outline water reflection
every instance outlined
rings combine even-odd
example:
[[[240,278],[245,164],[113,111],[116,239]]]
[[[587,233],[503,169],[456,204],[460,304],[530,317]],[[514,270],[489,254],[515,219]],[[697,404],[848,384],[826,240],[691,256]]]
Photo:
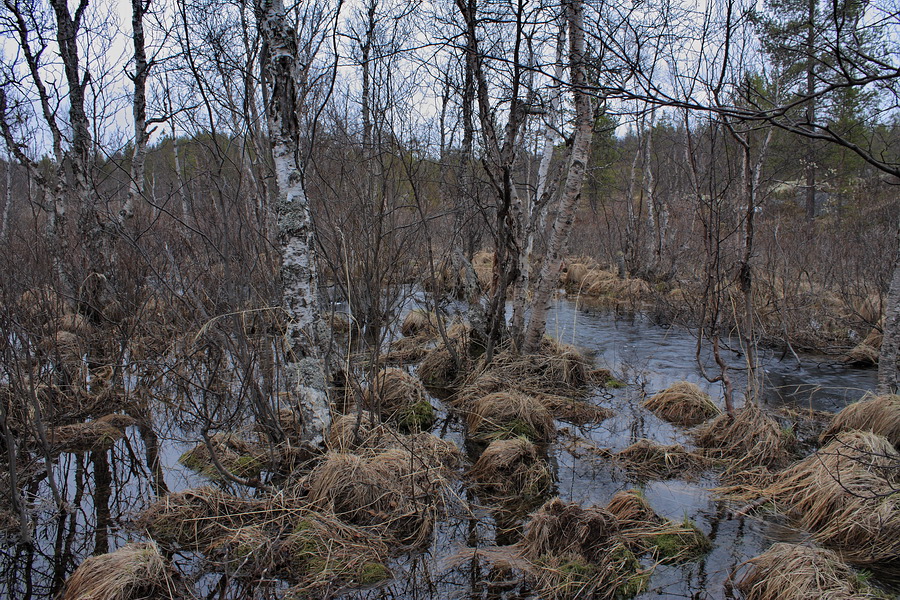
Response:
[[[729,574],[775,541],[797,540],[803,535],[772,518],[733,518],[713,499],[709,489],[717,484],[711,474],[694,480],[642,481],[591,453],[590,447],[621,449],[644,437],[663,444],[691,444],[686,433],[639,407],[640,399],[680,379],[696,383],[721,401],[721,389],[704,381],[695,360],[695,339],[683,330],[655,326],[645,317],[577,309],[573,302],[560,300],[548,324],[548,332],[595,354],[597,365],[608,368],[633,385],[613,392],[598,392],[591,401],[612,408],[617,415],[596,426],[580,427],[560,423],[561,434],[550,455],[557,480],[556,491],[564,500],[587,504],[606,504],[618,490],[638,487],[658,513],[673,520],[692,519],[713,541],[713,550],[700,562],[656,567],[643,598],[733,598]],[[86,556],[118,547],[136,535],[128,524],[163,487],[175,491],[208,483],[178,464],[178,457],[196,442],[158,414],[154,435],[130,427],[128,436],[109,450],[60,455],[54,470],[68,509],[57,512],[46,478],[36,477],[25,491],[30,504],[38,507],[33,544],[0,547],[0,569],[3,575],[2,594],[9,599],[53,598],[68,575]],[[530,593],[471,550],[493,547],[498,541],[496,524],[489,510],[476,509],[472,513],[461,511],[440,523],[429,552],[400,558],[390,566],[397,577],[385,587],[348,592],[348,598],[518,598]],[[766,386],[764,401],[773,406],[786,406],[836,411],[875,386],[875,371],[855,369],[809,357],[782,359],[772,351],[760,353]],[[202,575],[193,555],[175,555],[176,564],[194,578],[199,594],[213,598],[263,597],[283,591],[277,583],[247,591],[226,578]],[[438,425],[438,433],[462,445],[460,425],[450,418]],[[147,463],[152,461],[154,438],[157,442],[162,482]],[[729,358],[736,368],[741,367],[741,357],[733,353]],[[736,389],[742,388],[741,371],[735,370]],[[455,558],[468,552],[469,559]]]

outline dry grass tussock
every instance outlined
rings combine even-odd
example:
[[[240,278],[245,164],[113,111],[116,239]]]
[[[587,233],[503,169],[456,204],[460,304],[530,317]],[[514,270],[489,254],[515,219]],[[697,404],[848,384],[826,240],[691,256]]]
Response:
[[[661,445],[646,439],[641,439],[633,444],[618,452],[614,456],[629,470],[644,478],[654,478],[665,479],[682,476],[689,473],[698,471],[709,466],[710,462],[707,458],[699,454],[687,451],[680,445]]]
[[[448,340],[452,346],[457,359],[463,363],[461,367],[454,361],[454,357],[443,343],[429,350],[417,369],[417,375],[426,386],[452,392],[457,387],[457,380],[467,367],[469,359],[468,352],[469,348],[468,333],[452,328],[448,333]],[[451,336],[451,330],[455,335]]]
[[[687,382],[677,382],[646,400],[642,405],[664,420],[683,426],[692,426],[696,425],[721,414],[720,410],[712,401],[709,395],[704,392],[695,384]]]
[[[557,498],[549,501],[533,514],[526,527],[525,535],[520,544],[522,556],[531,563],[530,571],[536,581],[541,597],[557,599],[568,598],[599,598],[608,599],[633,596],[645,587],[647,574],[642,572],[639,563],[620,535],[620,525],[615,516],[603,508],[595,507],[583,508],[573,503],[566,503]]]
[[[240,498],[211,487],[201,487],[167,495],[156,501],[140,515],[136,523],[148,532],[151,537],[164,546],[186,550],[202,551],[215,541],[234,530],[261,523],[281,523],[290,516],[282,510],[276,510],[277,505],[261,500],[251,500]]]
[[[248,579],[269,579],[276,577],[293,584],[292,593],[324,598],[332,596],[347,586],[375,583],[391,576],[384,563],[389,552],[382,527],[361,527],[346,523],[331,514],[316,510],[303,499],[286,493],[279,493],[252,500],[243,499],[212,488],[200,488],[167,495],[159,500],[140,516],[138,523],[149,535],[168,548],[201,552],[211,568]]]
[[[553,555],[578,554],[593,562],[600,561],[608,550],[609,538],[614,538],[619,532],[619,523],[615,516],[605,509],[597,507],[583,508],[574,503],[566,503],[555,497],[533,514],[528,524],[522,544],[523,556],[534,561],[548,554]]]
[[[553,418],[542,403],[534,398],[520,393],[497,392],[478,399],[471,403],[468,408],[467,420],[468,434],[475,441],[488,442],[498,439],[507,439],[517,437],[524,437],[536,443],[549,443],[555,438],[556,430]]]
[[[425,358],[429,352],[429,346],[432,342],[432,338],[422,335],[398,338],[391,342],[389,351],[383,355],[383,360],[385,364],[392,365],[406,365],[418,362]]]
[[[435,467],[443,467],[449,473],[459,468],[463,461],[463,454],[454,443],[431,434],[423,432],[404,434],[390,424],[382,423],[369,411],[361,411],[360,415],[354,414],[345,415],[333,421],[330,431],[328,443],[330,449],[337,452],[353,453],[361,455],[377,454],[385,450],[398,449],[406,450]]]
[[[123,420],[98,419],[93,421],[53,427],[47,430],[47,438],[53,453],[82,453],[109,450],[114,444],[125,436],[124,429],[134,421],[127,421],[128,417],[121,415]]]
[[[403,448],[391,448],[375,454],[361,455],[330,452],[310,474],[306,483],[309,502],[318,509],[337,515],[342,521],[358,525],[383,527],[401,543],[416,546],[428,541],[439,514],[445,512],[449,499],[450,472],[443,464],[424,454],[418,454]]]
[[[141,600],[150,599],[159,600],[187,598],[184,587],[177,579],[174,571],[153,542],[146,543],[129,543],[111,553],[89,557],[69,576],[57,600]]]
[[[423,309],[413,309],[407,313],[401,325],[400,330],[403,336],[408,337],[415,336],[432,337],[438,334],[438,326],[440,317],[432,311],[428,311]]]
[[[48,426],[83,425],[87,422],[100,422],[113,411],[123,410],[135,399],[108,386],[100,385],[101,379],[107,373],[96,370],[91,373],[98,390],[90,391],[77,387],[61,387],[56,385],[30,381],[26,377],[16,386],[0,385],[0,401],[4,404],[7,415],[7,425],[11,430],[24,437],[32,431],[35,419],[34,402],[38,404],[43,420]],[[77,435],[77,428],[59,431],[62,440],[71,434]],[[107,423],[120,428],[121,422],[109,423],[107,418]]]
[[[568,293],[597,298],[603,297],[623,301],[638,301],[648,298],[651,290],[647,282],[641,279],[628,277],[620,279],[616,273],[603,268],[593,259],[585,257],[572,257],[567,260],[566,268],[561,274],[560,282]]]
[[[572,397],[572,390],[567,396],[546,392],[547,386],[542,384],[537,388],[526,380],[510,379],[511,375],[499,370],[488,369],[470,375],[464,386],[452,399],[453,403],[465,411],[479,399],[497,393],[508,393],[528,396],[537,399],[545,408],[553,418],[578,425],[597,424],[609,418],[615,414],[609,409]]]
[[[873,366],[878,364],[879,357],[883,336],[877,329],[872,329],[865,339],[848,352],[846,359],[849,363],[861,366]]]
[[[821,441],[826,442],[840,432],[852,430],[869,431],[883,436],[889,440],[896,448],[900,448],[900,396],[894,395],[882,395],[865,397],[859,401],[849,405],[839,412],[833,419],[830,425],[822,434]]]
[[[417,378],[398,368],[386,368],[378,372],[371,384],[363,393],[363,404],[368,410],[380,415],[383,420],[393,422],[405,431],[427,430],[434,424],[435,416],[433,408],[426,396],[425,388]]]
[[[605,508],[618,519],[620,526],[620,534],[627,545],[637,553],[649,553],[660,563],[676,563],[695,559],[709,551],[712,547],[711,541],[695,524],[687,519],[681,523],[675,523],[657,515],[641,492],[637,490],[618,491]]]
[[[811,599],[834,600],[862,600],[886,597],[861,583],[850,567],[843,563],[837,554],[829,550],[789,543],[776,543],[764,553],[750,560],[744,566],[748,569],[737,583],[745,600],[807,600]]]
[[[328,446],[331,450],[342,452],[352,452],[358,449],[384,449],[390,446],[394,439],[402,434],[391,425],[383,422],[371,411],[364,410],[357,413],[352,413],[339,417],[333,421],[329,431]]]
[[[615,493],[607,505],[606,510],[617,518],[624,528],[648,524],[653,525],[662,523],[663,519],[656,514],[643,494],[638,490],[623,490]]]
[[[490,443],[469,472],[469,476],[474,482],[474,489],[483,499],[492,502],[504,502],[515,501],[527,506],[533,506],[544,498],[552,486],[553,482],[552,472],[537,446],[522,437],[508,440],[496,440]]]
[[[700,426],[694,432],[695,443],[713,457],[736,461],[732,469],[744,469],[759,466],[769,466],[783,464],[788,459],[793,437],[785,433],[774,419],[767,415],[753,401],[748,401],[734,416],[724,413]]]
[[[763,496],[773,500],[798,522],[799,526],[812,532],[816,540],[824,545],[839,549],[849,561],[860,563],[874,563],[900,560],[900,486],[900,454],[884,437],[868,432],[841,432],[822,449],[782,472],[769,487],[762,491]]]
[[[451,401],[467,411],[472,403],[486,396],[499,392],[516,393],[540,400],[554,417],[584,423],[601,421],[610,416],[611,412],[573,398],[584,393],[588,384],[592,382],[592,364],[574,347],[545,337],[538,353],[529,355],[519,354],[504,348],[495,355],[490,365],[479,364],[470,372]]]

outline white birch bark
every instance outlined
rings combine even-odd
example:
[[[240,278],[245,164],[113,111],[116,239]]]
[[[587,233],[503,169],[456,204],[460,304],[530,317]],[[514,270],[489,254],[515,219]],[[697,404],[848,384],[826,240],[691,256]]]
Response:
[[[529,288],[531,282],[535,236],[537,230],[542,230],[547,201],[544,197],[546,192],[547,182],[555,144],[561,92],[559,85],[564,76],[565,69],[566,23],[564,18],[560,18],[554,73],[554,80],[557,86],[552,95],[543,133],[544,144],[537,174],[536,189],[533,197],[526,207],[525,214],[524,249],[519,258],[520,279],[516,290],[510,327],[512,332],[524,332],[525,313]]]
[[[325,436],[331,421],[330,408],[326,391],[325,362],[320,346],[318,296],[313,231],[308,199],[302,184],[301,166],[299,162],[299,132],[297,87],[298,63],[298,43],[295,31],[290,26],[281,0],[255,0],[254,7],[264,46],[266,84],[269,88],[267,111],[277,190],[276,215],[282,259],[281,274],[283,306],[288,318],[285,340],[285,365],[287,380],[303,426],[302,440],[315,447],[324,447]]]
[[[131,78],[133,82],[133,94],[132,110],[134,122],[134,147],[132,155],[129,189],[124,203],[119,212],[119,221],[122,225],[133,217],[136,199],[142,196],[144,192],[145,161],[148,138],[146,108],[146,83],[149,72],[149,66],[146,55],[143,22],[144,14],[148,7],[146,0],[132,0],[132,37],[134,49],[135,70]]]
[[[586,91],[586,71],[584,60],[583,6],[580,0],[571,0],[565,4],[569,36],[571,82],[576,114],[574,139],[568,163],[566,176],[560,199],[559,209],[552,229],[551,236],[536,284],[533,302],[532,315],[525,334],[523,350],[528,353],[537,350],[544,332],[553,289],[558,280],[560,262],[571,231],[583,182],[592,140],[593,117],[590,98]]]

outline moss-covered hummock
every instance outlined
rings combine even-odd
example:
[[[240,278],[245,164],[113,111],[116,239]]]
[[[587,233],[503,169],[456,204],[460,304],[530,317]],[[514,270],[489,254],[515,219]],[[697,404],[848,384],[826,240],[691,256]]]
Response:
[[[395,419],[401,432],[408,433],[412,433],[430,430],[436,419],[434,408],[427,399],[423,399],[418,402],[399,411]]]
[[[708,537],[691,520],[686,518],[681,524],[673,524],[659,533],[651,536],[647,540],[655,558],[664,563],[674,563],[694,560],[704,555],[712,549],[712,544]]]

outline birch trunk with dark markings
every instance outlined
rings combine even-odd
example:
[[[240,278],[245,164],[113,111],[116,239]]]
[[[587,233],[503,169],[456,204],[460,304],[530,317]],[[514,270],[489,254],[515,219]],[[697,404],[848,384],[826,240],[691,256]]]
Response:
[[[536,283],[532,305],[532,314],[525,333],[523,351],[534,352],[539,348],[551,305],[552,293],[558,281],[559,269],[573,224],[591,146],[593,130],[593,114],[590,97],[586,89],[587,81],[584,51],[583,6],[580,0],[571,0],[565,4],[566,15],[569,31],[570,76],[576,114],[574,139],[567,167],[566,175],[560,198],[557,216],[552,228],[551,236]]]
[[[296,33],[290,25],[281,0],[255,0],[254,6],[263,44],[264,79],[269,92],[266,108],[274,165],[277,194],[275,209],[282,261],[281,270],[282,299],[288,322],[284,341],[286,377],[294,408],[299,412],[303,429],[302,440],[315,448],[323,448],[331,417],[326,388],[325,362],[320,343],[317,278],[314,250],[314,235],[308,199],[303,184],[299,155],[298,44]]]

